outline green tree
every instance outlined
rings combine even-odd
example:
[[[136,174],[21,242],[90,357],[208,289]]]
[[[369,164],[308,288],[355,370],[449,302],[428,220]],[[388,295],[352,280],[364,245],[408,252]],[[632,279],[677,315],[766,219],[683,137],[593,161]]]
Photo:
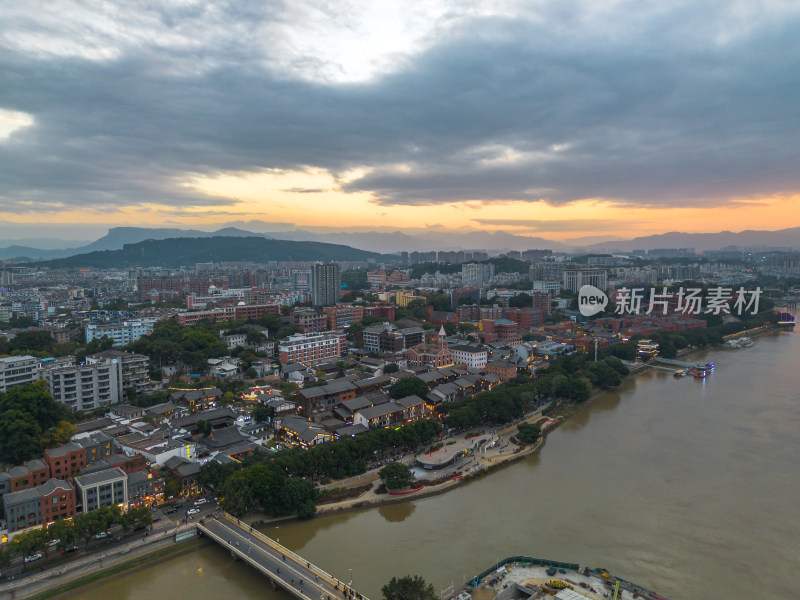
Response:
[[[523,422],[518,425],[516,439],[523,444],[534,444],[538,441],[542,431],[538,425],[526,423]]]
[[[18,351],[22,352],[29,351],[39,352],[44,351],[49,351],[55,343],[55,341],[50,332],[41,330],[35,331],[24,331],[17,334],[10,342],[10,349],[13,351]]]
[[[0,446],[0,461],[10,464],[15,465],[41,455],[42,449],[40,441],[42,434],[41,429],[37,423],[31,420],[29,416],[20,410],[13,409],[0,412],[0,438],[2,446]]]
[[[391,398],[396,399],[407,397],[412,395],[416,395],[421,398],[424,398],[428,392],[428,387],[426,383],[417,377],[408,377],[400,380],[391,385],[388,391]]]
[[[251,416],[254,422],[262,423],[270,421],[274,414],[274,408],[260,405],[254,408],[251,413]]]
[[[379,471],[379,476],[389,490],[400,489],[406,487],[411,483],[411,471],[408,466],[398,461],[395,461],[388,464]]]
[[[532,297],[528,294],[523,292],[514,296],[509,299],[509,307],[514,308],[523,308],[532,306]]]
[[[391,363],[386,364],[384,368],[383,369],[384,374],[388,375],[389,374],[395,373],[399,371],[399,366],[395,363],[391,362]]]
[[[48,448],[56,447],[65,444],[70,441],[72,437],[77,433],[77,428],[71,423],[67,421],[59,421],[54,427],[44,433],[41,440],[43,447]]]
[[[24,413],[44,431],[53,427],[60,421],[69,419],[71,413],[66,406],[55,401],[47,390],[47,382],[42,380],[27,384],[11,387],[0,401],[0,411],[12,410],[16,409]]]
[[[210,422],[203,420],[199,420],[197,423],[197,429],[203,436],[207,436],[211,434],[213,426]]]
[[[381,588],[384,600],[436,600],[437,596],[433,585],[426,582],[422,577],[415,575],[409,575],[398,578],[393,577],[388,583]]]

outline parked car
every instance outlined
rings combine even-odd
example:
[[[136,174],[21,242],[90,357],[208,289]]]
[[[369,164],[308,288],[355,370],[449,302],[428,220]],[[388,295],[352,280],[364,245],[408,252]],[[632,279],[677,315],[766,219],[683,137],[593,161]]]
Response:
[[[55,539],[53,540],[52,540],[47,544],[49,548],[55,547],[60,543],[60,539]]]
[[[64,554],[75,552],[79,550],[79,549],[78,545],[73,545],[62,549],[61,553]]]
[[[187,510],[187,515],[192,515],[197,514],[201,511],[199,509],[195,508],[189,508],[191,509]]]
[[[95,535],[95,539],[99,539],[98,540],[106,538],[108,535],[108,533],[104,531]]]
[[[32,555],[24,557],[24,562],[27,563],[37,561],[43,558],[43,555],[40,551]]]
[[[196,503],[193,503],[197,506],[201,505],[207,502],[208,501],[204,498],[201,498],[194,502]]]

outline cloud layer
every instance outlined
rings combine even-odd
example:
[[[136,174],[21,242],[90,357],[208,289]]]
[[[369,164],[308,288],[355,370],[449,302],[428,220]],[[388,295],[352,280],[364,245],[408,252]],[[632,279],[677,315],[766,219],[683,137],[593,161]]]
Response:
[[[421,205],[469,201],[545,200],[556,205],[588,198],[657,206],[724,204],[735,199],[797,192],[800,187],[800,111],[797,106],[800,11],[794,3],[690,2],[644,7],[638,2],[574,2],[425,4],[431,19],[412,18],[382,47],[373,30],[393,13],[373,14],[368,4],[258,2],[178,3],[134,9],[129,3],[16,3],[0,9],[0,109],[29,115],[33,122],[0,139],[0,213],[160,204],[180,212],[188,207],[223,208],[234,201],[201,194],[183,183],[196,175],[319,168],[338,175],[358,169],[364,174],[341,184],[344,190],[370,192],[381,205]],[[295,188],[300,203],[304,193],[325,193],[315,188]],[[333,48],[331,59],[320,39]]]

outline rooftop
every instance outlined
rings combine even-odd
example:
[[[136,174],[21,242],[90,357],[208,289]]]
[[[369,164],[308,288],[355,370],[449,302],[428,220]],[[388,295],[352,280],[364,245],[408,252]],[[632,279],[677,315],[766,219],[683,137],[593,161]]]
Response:
[[[126,478],[127,476],[123,470],[118,467],[114,467],[109,469],[75,477],[74,479],[76,484],[81,487],[88,487],[102,484],[104,483]]]

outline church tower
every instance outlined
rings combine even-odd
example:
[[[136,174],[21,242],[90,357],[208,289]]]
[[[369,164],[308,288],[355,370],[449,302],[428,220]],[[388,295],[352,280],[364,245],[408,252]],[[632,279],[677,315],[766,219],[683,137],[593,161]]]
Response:
[[[438,334],[438,345],[440,349],[447,350],[448,348],[447,339],[447,335],[443,326],[442,325]]]

